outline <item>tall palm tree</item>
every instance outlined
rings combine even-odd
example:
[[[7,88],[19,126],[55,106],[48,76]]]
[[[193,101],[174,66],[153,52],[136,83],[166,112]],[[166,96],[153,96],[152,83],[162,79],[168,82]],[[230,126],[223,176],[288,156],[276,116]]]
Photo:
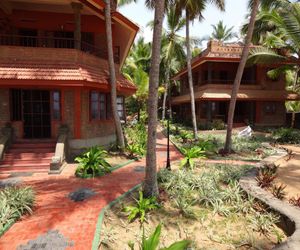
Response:
[[[231,99],[230,102],[228,116],[227,127],[227,131],[225,144],[224,151],[226,153],[231,153],[232,147],[232,132],[234,115],[237,98],[237,96],[242,78],[242,77],[249,53],[255,22],[256,16],[258,11],[259,3],[260,5],[260,0],[253,0],[252,7],[251,15],[247,34],[241,58],[236,75],[232,89]]]
[[[205,8],[208,3],[212,3],[216,4],[219,9],[224,10],[224,4],[225,6],[224,0],[177,0],[176,3],[177,13],[182,13],[182,11],[185,11],[186,17],[186,45],[187,63],[188,79],[190,95],[191,103],[191,109],[193,129],[194,138],[196,139],[198,138],[197,131],[197,124],[195,106],[194,90],[191,63],[192,56],[190,38],[190,22],[197,18],[202,19],[202,14]]]
[[[216,25],[212,25],[213,29],[212,36],[211,34],[211,39],[217,40],[221,42],[224,42],[229,40],[235,37],[237,37],[237,34],[233,32],[233,28],[235,27],[229,27],[228,29],[226,25],[224,25],[223,21],[219,21]]]
[[[149,94],[147,106],[148,110],[148,134],[147,143],[146,166],[146,171],[144,185],[143,190],[145,196],[158,196],[157,176],[156,153],[157,115],[158,97],[158,93],[159,71],[161,43],[162,30],[165,7],[165,0],[156,0],[154,6],[155,4],[155,10],[154,25],[152,47],[151,67],[150,71],[149,88]]]
[[[114,58],[113,48],[112,35],[112,30],[111,9],[111,0],[105,0],[105,22],[107,41],[108,58],[109,66],[110,77],[111,93],[111,101],[112,111],[116,129],[117,139],[118,144],[121,150],[124,150],[125,146],[125,143],[124,136],[119,115],[118,116],[117,105],[117,87],[116,76]]]
[[[168,9],[166,14],[167,24],[166,31],[165,29],[163,33],[162,44],[162,54],[163,76],[163,81],[165,84],[163,99],[162,114],[162,119],[165,120],[166,102],[167,96],[170,85],[170,74],[175,73],[174,71],[178,71],[181,66],[183,66],[183,63],[186,59],[184,48],[185,42],[185,38],[178,34],[185,26],[186,20],[180,16],[176,14],[175,7],[173,6]]]

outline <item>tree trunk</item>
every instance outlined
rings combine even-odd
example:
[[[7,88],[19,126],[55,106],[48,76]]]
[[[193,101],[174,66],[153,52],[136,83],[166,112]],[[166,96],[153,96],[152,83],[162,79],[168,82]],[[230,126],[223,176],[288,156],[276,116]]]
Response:
[[[294,112],[292,112],[291,124],[291,128],[294,128],[295,126],[296,113]]]
[[[145,180],[143,190],[146,197],[158,195],[156,153],[157,114],[158,100],[158,93],[159,73],[160,57],[161,41],[163,20],[164,14],[165,0],[155,0],[155,14],[153,34],[151,65],[149,80],[149,94],[147,106],[148,114],[148,133],[147,144],[146,167]]]
[[[169,87],[170,83],[170,78],[169,80],[170,76],[169,70],[167,67],[166,72],[166,76],[165,74],[166,79],[165,90],[163,98],[162,116],[162,120],[165,120],[166,108],[166,104],[167,98],[169,91],[168,92],[170,85]]]
[[[117,90],[116,84],[117,86],[116,78],[115,67],[113,51],[112,33],[111,12],[110,0],[105,0],[106,5],[105,10],[105,23],[106,27],[107,45],[108,54],[109,70],[110,74],[111,94],[111,103],[113,116],[116,128],[117,139],[119,147],[123,151],[125,147],[124,137],[122,128],[119,115],[118,116],[117,107]]]
[[[229,109],[228,116],[227,129],[226,140],[224,150],[225,153],[231,153],[232,149],[232,132],[234,115],[237,97],[244,70],[248,57],[254,28],[256,16],[258,11],[259,4],[260,0],[255,0],[254,2],[252,11],[250,19],[249,26],[241,58],[236,75],[233,86],[232,91]]]
[[[188,79],[189,87],[191,103],[191,110],[193,129],[194,139],[196,140],[198,139],[197,130],[197,125],[195,107],[195,102],[194,93],[193,82],[192,71],[191,62],[192,54],[191,56],[190,39],[190,26],[189,28],[190,23],[189,12],[186,8],[186,37],[187,57],[187,61]]]

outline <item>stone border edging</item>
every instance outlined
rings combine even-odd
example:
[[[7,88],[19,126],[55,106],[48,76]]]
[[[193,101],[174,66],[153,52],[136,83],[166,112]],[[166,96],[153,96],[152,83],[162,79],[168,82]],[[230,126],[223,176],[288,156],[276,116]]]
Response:
[[[285,202],[276,198],[270,193],[257,185],[256,177],[258,169],[263,164],[267,164],[274,163],[288,155],[287,152],[281,149],[277,149],[277,153],[274,155],[266,158],[257,164],[257,168],[255,168],[248,172],[245,176],[241,178],[239,182],[242,189],[247,193],[266,204],[273,210],[288,218],[292,222],[295,229],[291,236],[290,235],[286,241],[274,247],[273,249],[280,250],[300,250],[300,209]]]
[[[96,228],[92,245],[92,250],[97,250],[99,249],[100,241],[100,237],[101,233],[102,225],[104,218],[105,212],[129,194],[141,187],[142,183],[140,183],[118,197],[103,208],[101,210],[98,217]]]

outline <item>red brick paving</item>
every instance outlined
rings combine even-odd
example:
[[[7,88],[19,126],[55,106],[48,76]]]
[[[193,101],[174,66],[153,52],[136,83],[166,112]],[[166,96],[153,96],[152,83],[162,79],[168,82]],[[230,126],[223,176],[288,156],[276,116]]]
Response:
[[[24,245],[30,240],[36,239],[40,235],[45,233],[50,230],[57,230],[75,244],[68,249],[91,249],[98,216],[102,208],[122,194],[143,181],[144,177],[144,172],[134,172],[135,166],[145,166],[145,159],[132,163],[103,177],[86,180],[79,179],[74,177],[75,165],[68,165],[61,175],[57,176],[51,176],[44,174],[40,174],[29,177],[22,178],[25,184],[33,187],[36,192],[36,205],[32,215],[24,217],[13,225],[0,239],[0,250],[10,250],[15,249],[20,245]],[[83,202],[76,203],[68,199],[68,194],[81,187],[89,188],[96,192],[96,195]],[[159,132],[157,143],[157,159],[159,167],[164,167],[166,158],[166,149],[167,139]],[[174,161],[181,159],[181,155],[172,144],[170,145],[171,153],[171,160]]]

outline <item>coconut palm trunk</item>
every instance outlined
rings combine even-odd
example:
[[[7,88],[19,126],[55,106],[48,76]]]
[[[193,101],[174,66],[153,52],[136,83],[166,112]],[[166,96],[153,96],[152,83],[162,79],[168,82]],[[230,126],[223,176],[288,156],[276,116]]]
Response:
[[[194,139],[196,140],[198,139],[197,130],[197,124],[195,106],[195,99],[194,94],[193,79],[192,74],[191,59],[192,57],[190,45],[190,17],[188,9],[186,9],[186,39],[187,57],[187,61],[188,79],[189,87],[191,106],[191,110],[192,120]]]
[[[111,1],[109,0],[105,0],[105,22],[107,41],[108,58],[109,66],[110,77],[111,93],[111,102],[113,117],[115,124],[117,137],[117,141],[120,148],[123,151],[125,147],[124,137],[122,128],[120,118],[117,111],[117,87],[115,67],[113,51],[112,32],[111,11]]]
[[[234,117],[235,110],[237,98],[237,96],[240,86],[244,70],[247,60],[249,53],[251,41],[252,39],[255,22],[256,16],[257,14],[260,1],[258,0],[254,0],[254,2],[252,8],[248,31],[246,36],[245,43],[242,54],[240,63],[239,64],[236,76],[234,82],[232,90],[231,98],[230,103],[228,115],[227,128],[226,140],[224,150],[225,153],[231,153],[232,149],[232,132]]]
[[[297,85],[299,77],[299,72],[300,68],[298,67],[297,67],[295,75],[296,75],[295,78],[295,80],[293,84],[293,92],[297,91],[296,90]],[[296,113],[293,109],[292,113],[291,124],[291,128],[294,128],[295,127]]]
[[[170,77],[169,68],[166,69],[166,75],[165,73],[166,77],[165,90],[163,97],[162,115],[162,120],[165,120],[166,108],[166,104],[167,98],[169,91],[168,92],[170,85]]]
[[[158,94],[159,72],[161,43],[163,20],[164,14],[165,0],[155,0],[155,13],[153,35],[152,50],[151,65],[149,81],[149,94],[147,106],[148,114],[148,133],[147,144],[146,165],[146,169],[145,180],[143,190],[146,197],[158,195],[157,174],[156,150],[157,120]]]

